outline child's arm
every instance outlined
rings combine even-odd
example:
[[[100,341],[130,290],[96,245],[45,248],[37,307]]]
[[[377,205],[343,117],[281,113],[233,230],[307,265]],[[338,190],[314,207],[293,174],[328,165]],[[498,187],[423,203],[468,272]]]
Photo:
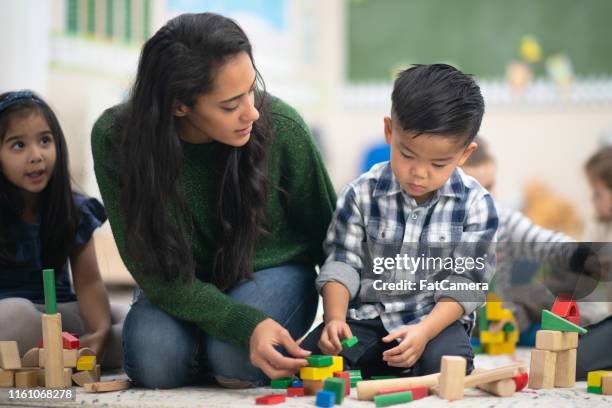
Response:
[[[383,359],[389,366],[404,367],[409,367],[415,364],[429,341],[434,338],[447,327],[462,316],[464,312],[463,307],[457,302],[449,298],[442,298],[436,304],[430,313],[419,323],[405,326],[391,333],[381,340],[387,343],[402,337],[401,343],[395,347],[383,352]]]
[[[340,335],[343,338],[352,338],[352,333],[350,328],[346,322],[346,318],[350,294],[348,290],[343,284],[333,281],[329,281],[323,287],[322,292],[324,312],[324,320],[325,326],[322,332],[318,345],[323,353],[331,355],[336,355],[342,351],[342,346],[340,342]]]
[[[81,340],[81,345],[90,348],[101,358],[105,342],[111,328],[110,306],[106,290],[100,275],[97,262],[93,238],[91,238],[87,243],[74,250],[70,257],[74,286],[80,310],[88,329],[88,335]]]

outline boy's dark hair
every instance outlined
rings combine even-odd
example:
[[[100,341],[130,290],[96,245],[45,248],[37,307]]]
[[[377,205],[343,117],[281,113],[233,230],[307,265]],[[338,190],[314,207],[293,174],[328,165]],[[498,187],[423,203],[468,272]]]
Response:
[[[12,118],[17,117],[26,117],[35,113],[44,117],[50,128],[56,148],[56,160],[52,175],[47,185],[40,194],[39,212],[40,216],[40,232],[42,244],[42,259],[44,268],[60,269],[66,262],[74,245],[74,240],[80,215],[74,202],[69,171],[67,144],[58,119],[48,104],[32,91],[24,90],[15,92],[7,92],[0,95],[0,145],[4,139]],[[0,266],[19,266],[16,262],[16,243],[12,231],[12,224],[22,216],[24,204],[18,189],[0,172]]]
[[[478,147],[468,158],[462,167],[472,167],[479,166],[486,163],[494,162],[496,160],[491,153],[489,147],[488,143],[480,136],[476,136],[473,141],[473,142],[477,143]]]
[[[471,76],[464,74],[455,68],[445,64],[433,64],[431,65],[415,65],[401,72],[395,80],[392,95],[392,112],[403,130],[415,132],[419,135],[425,133],[453,136],[467,145],[473,140],[479,130],[484,112],[484,102],[480,89]]]
[[[602,180],[608,189],[612,190],[612,146],[609,146],[602,148],[590,157],[585,166],[586,171],[593,176]]]

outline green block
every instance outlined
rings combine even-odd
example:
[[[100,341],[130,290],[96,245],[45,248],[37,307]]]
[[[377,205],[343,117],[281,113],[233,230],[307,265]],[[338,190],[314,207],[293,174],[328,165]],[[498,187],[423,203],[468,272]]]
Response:
[[[341,343],[343,349],[347,349],[352,347],[358,343],[358,339],[356,336],[350,337],[352,338],[342,340]]]
[[[327,391],[331,391],[335,393],[336,397],[336,404],[340,404],[343,402],[345,390],[345,379],[337,377],[329,377],[324,381],[324,385],[323,389]]]
[[[313,367],[327,367],[332,365],[333,364],[333,360],[332,356],[322,355],[312,355],[308,357],[305,358],[308,362],[308,366]]]
[[[602,394],[602,387],[587,386],[587,392],[590,393],[598,394]]]
[[[482,345],[478,345],[476,346],[472,346],[473,353],[476,354],[482,354],[484,353],[484,349]]]
[[[361,379],[362,377],[361,371],[359,370],[349,370],[347,371],[349,374],[349,378],[352,378],[357,377]]]
[[[369,380],[378,380],[391,379],[400,378],[396,376],[373,376],[369,378],[371,379]]]
[[[374,396],[374,401],[377,407],[384,407],[413,401],[413,396],[411,391],[405,391],[407,392],[402,392],[382,395],[378,395]]]
[[[510,323],[506,323],[503,327],[503,332],[508,333],[510,333],[516,330],[514,325]]]
[[[56,292],[55,283],[55,275],[53,269],[44,269],[43,272],[44,296],[45,300],[45,314],[56,314],[57,312]]]
[[[274,379],[271,382],[271,388],[276,389],[285,389],[289,387],[293,383],[294,379],[293,377],[282,377],[284,378]]]
[[[553,313],[548,310],[542,310],[541,329],[544,330],[549,330],[569,332],[578,332],[579,334],[583,334],[587,332],[587,330],[567,320],[560,317]]]
[[[485,304],[478,312],[478,316],[479,330],[480,332],[487,331],[488,331],[489,326],[489,322],[486,318],[486,306]]]

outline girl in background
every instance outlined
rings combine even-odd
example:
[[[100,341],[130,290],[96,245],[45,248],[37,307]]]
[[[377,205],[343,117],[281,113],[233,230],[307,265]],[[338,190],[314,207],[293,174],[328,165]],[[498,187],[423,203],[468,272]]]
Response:
[[[41,315],[44,309],[42,269],[55,268],[58,309],[62,316],[63,331],[81,334],[81,347],[89,347],[95,352],[105,368],[121,367],[120,321],[124,319],[119,311],[112,317],[106,290],[99,273],[92,234],[107,218],[100,202],[72,191],[68,163],[68,152],[63,132],[53,111],[42,99],[29,90],[0,94],[0,340],[16,340],[21,354],[36,346],[42,338]],[[68,260],[72,271],[73,288],[68,271]],[[107,349],[106,359],[101,358]]]

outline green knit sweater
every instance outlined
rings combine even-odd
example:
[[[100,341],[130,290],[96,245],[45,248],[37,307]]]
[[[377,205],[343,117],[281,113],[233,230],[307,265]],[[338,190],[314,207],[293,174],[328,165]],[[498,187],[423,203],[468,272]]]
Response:
[[[275,135],[270,147],[268,170],[268,189],[267,212],[270,234],[259,239],[255,249],[254,271],[294,262],[315,266],[323,261],[322,243],[334,209],[336,196],[318,150],[305,123],[295,110],[275,97],[272,101],[271,120]],[[127,254],[126,249],[124,222],[120,205],[120,185],[112,152],[113,140],[116,136],[113,125],[119,106],[105,110],[92,129],[92,147],[96,177],[115,239],[123,261],[150,301],[174,317],[197,324],[203,331],[223,341],[246,347],[254,327],[267,317],[263,312],[236,302],[213,285],[200,277],[190,285],[178,281],[166,282],[153,273],[138,270]],[[184,158],[181,181],[196,227],[190,240],[193,244],[193,254],[199,270],[211,270],[219,226],[217,211],[219,173],[215,171],[220,143],[195,144],[183,143]]]

